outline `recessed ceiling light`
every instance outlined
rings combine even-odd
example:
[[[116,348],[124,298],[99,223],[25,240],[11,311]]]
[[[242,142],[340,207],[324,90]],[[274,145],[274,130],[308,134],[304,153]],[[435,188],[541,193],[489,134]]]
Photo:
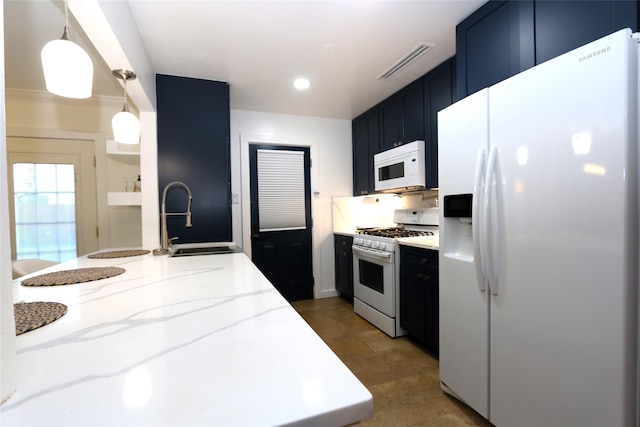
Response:
[[[294,87],[299,90],[304,90],[308,88],[309,88],[310,84],[309,80],[305,78],[299,78],[294,81]]]

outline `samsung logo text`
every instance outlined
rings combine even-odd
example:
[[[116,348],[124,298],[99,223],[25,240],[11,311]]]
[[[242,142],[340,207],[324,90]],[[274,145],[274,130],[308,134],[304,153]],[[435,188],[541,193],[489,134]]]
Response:
[[[596,50],[586,55],[579,57],[579,62],[581,62],[585,61],[602,54],[609,52],[611,49],[610,45],[605,48]]]

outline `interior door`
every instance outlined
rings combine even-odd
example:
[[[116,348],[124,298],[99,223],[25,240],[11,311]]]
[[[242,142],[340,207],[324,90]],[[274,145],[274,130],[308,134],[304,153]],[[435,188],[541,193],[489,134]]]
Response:
[[[312,247],[310,183],[310,153],[308,147],[277,146],[250,144],[249,149],[250,172],[252,261],[274,285],[288,301],[292,301],[313,298]]]

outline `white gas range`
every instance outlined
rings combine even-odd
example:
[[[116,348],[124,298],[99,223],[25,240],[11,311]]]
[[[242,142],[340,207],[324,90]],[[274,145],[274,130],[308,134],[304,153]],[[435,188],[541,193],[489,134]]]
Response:
[[[406,240],[435,241],[437,247],[439,215],[436,207],[426,209],[399,209],[394,212],[394,221],[398,226],[387,228],[362,228],[357,230],[357,234],[353,242],[354,300],[354,312],[359,315],[390,336],[395,337],[407,334],[400,326],[399,311],[399,247],[398,242]]]

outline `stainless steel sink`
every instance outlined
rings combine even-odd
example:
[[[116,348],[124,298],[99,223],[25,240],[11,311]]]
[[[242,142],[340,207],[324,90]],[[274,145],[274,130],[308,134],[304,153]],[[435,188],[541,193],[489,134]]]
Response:
[[[234,242],[210,242],[206,243],[180,244],[173,245],[170,249],[169,256],[172,257],[206,255],[223,254],[240,252],[240,249],[236,246]]]

